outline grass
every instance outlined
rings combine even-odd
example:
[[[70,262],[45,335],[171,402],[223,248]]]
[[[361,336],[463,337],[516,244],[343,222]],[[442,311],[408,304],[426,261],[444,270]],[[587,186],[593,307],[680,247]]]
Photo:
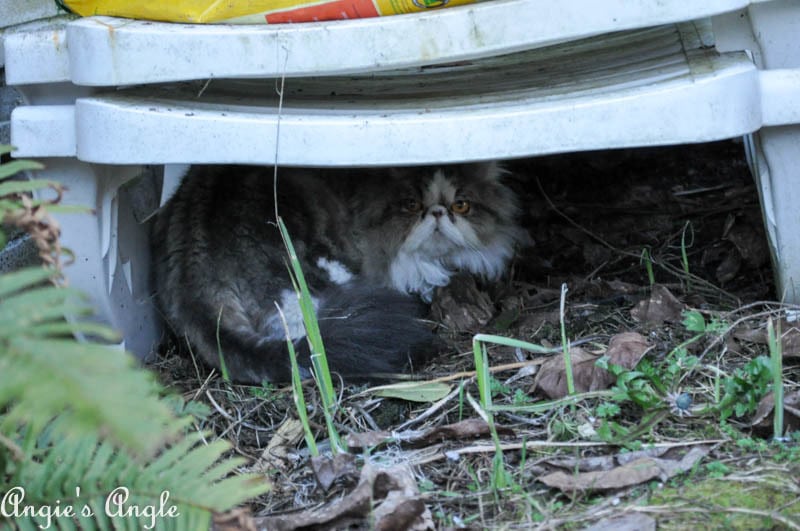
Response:
[[[314,378],[322,401],[322,408],[331,448],[333,454],[346,451],[346,447],[336,427],[335,419],[338,403],[326,357],[323,340],[321,336],[312,298],[290,236],[282,219],[278,217],[278,226],[288,253],[290,278],[298,297],[306,331],[306,339],[309,345]],[[313,441],[313,434],[305,412],[305,404],[298,365],[286,322],[281,314],[287,337],[287,342],[292,362],[292,386],[297,410],[303,424],[306,441]],[[313,443],[309,447],[314,454],[317,450]]]

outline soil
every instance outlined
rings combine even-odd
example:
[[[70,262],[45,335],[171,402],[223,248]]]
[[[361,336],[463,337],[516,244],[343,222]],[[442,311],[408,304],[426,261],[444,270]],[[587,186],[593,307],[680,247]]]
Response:
[[[711,144],[584,153],[509,162],[533,245],[519,254],[506,281],[487,287],[463,277],[436,295],[432,313],[452,351],[416,371],[413,380],[429,382],[423,388],[390,392],[351,386],[339,387],[335,424],[351,451],[336,460],[311,457],[296,423],[291,390],[272,386],[253,388],[228,385],[204,369],[168,353],[155,365],[164,381],[201,406],[199,425],[230,441],[274,490],[252,504],[249,513],[219,527],[258,524],[268,527],[423,529],[429,528],[644,529],[800,529],[800,384],[800,337],[795,328],[796,307],[777,303],[757,191],[738,140]],[[493,406],[491,418],[479,404],[473,337],[480,332],[533,343],[536,351],[486,342]],[[330,444],[317,392],[309,382],[304,386],[312,428],[324,454]],[[782,359],[784,428],[775,442],[771,371]],[[575,391],[570,395],[563,360],[563,338],[570,342]],[[768,326],[780,329],[782,352],[770,362]],[[610,372],[596,366],[600,358],[610,360]],[[373,465],[389,468],[376,474]]]

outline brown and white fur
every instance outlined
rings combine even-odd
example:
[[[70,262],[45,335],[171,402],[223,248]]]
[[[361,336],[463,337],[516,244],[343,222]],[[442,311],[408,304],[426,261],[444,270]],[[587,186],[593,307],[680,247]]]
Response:
[[[453,274],[462,270],[492,281],[502,276],[517,244],[527,238],[516,222],[520,208],[512,191],[502,181],[502,170],[494,163],[391,169],[337,170],[280,169],[276,207],[286,224],[312,292],[331,369],[350,379],[367,378],[374,374],[395,372],[430,355],[438,343],[423,319],[435,288],[446,285]],[[194,166],[157,218],[153,233],[157,294],[163,313],[177,335],[185,337],[204,361],[218,367],[220,351],[233,378],[242,382],[283,381],[291,376],[284,329],[274,304],[278,303],[286,317],[292,341],[300,350],[305,376],[310,366],[302,318],[287,270],[285,249],[276,226],[272,168],[237,166]]]

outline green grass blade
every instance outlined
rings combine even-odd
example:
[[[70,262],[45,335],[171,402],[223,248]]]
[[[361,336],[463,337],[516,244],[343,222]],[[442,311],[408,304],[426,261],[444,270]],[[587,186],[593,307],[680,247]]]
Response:
[[[768,342],[768,347],[770,353],[771,369],[773,380],[773,389],[774,407],[773,426],[774,438],[779,439],[783,437],[784,423],[784,398],[782,352],[780,322],[778,322],[777,331],[771,318],[767,322]]]

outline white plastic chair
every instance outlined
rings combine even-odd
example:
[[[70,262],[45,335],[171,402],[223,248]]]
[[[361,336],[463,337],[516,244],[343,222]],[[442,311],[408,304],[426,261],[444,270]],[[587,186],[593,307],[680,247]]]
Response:
[[[15,156],[47,159],[46,176],[64,181],[72,191],[68,201],[95,207],[95,215],[62,216],[64,242],[79,258],[67,271],[73,284],[91,293],[100,317],[124,331],[126,347],[143,356],[150,351],[158,330],[150,296],[147,235],[142,223],[175,188],[185,167],[193,163],[239,163],[330,166],[394,165],[506,158],[594,149],[702,142],[745,135],[753,172],[758,180],[781,293],[790,301],[800,301],[800,240],[794,236],[799,129],[800,119],[800,4],[789,1],[709,0],[692,4],[677,0],[633,4],[619,0],[571,0],[550,4],[529,0],[497,0],[419,14],[371,19],[274,26],[191,26],[97,17],[61,22],[55,27],[21,26],[5,32],[6,83],[17,86],[27,100],[12,115],[12,141],[19,149]]]

